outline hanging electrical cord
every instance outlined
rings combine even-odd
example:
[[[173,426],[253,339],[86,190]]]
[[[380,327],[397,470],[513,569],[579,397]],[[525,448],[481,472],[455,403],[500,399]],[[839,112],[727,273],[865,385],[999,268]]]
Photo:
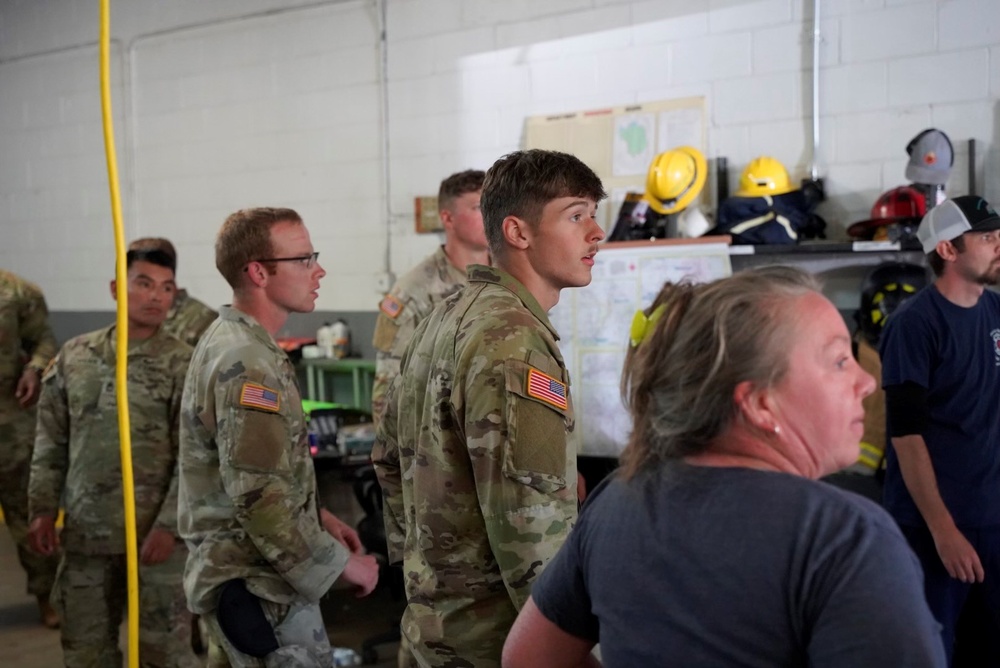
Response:
[[[116,386],[126,541],[128,612],[128,667],[138,667],[138,633],[139,627],[138,596],[137,547],[134,486],[127,387],[128,335],[127,272],[125,246],[111,108],[110,83],[110,0],[100,0],[99,59],[102,120],[114,232],[116,263],[117,298],[116,341],[117,348],[116,365]]]
[[[376,5],[379,39],[379,62],[380,117],[382,148],[382,163],[385,209],[385,224],[386,238],[383,268],[383,273],[386,279],[386,285],[379,287],[388,291],[395,280],[392,270],[392,185],[390,163],[389,111],[388,29],[387,0],[376,0]]]

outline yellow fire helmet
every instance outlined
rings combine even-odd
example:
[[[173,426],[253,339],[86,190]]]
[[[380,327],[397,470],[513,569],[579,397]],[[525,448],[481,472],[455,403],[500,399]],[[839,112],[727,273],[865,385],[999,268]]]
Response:
[[[734,195],[741,197],[756,197],[780,195],[790,192],[795,189],[791,182],[788,172],[782,163],[773,157],[765,156],[759,156],[750,162],[741,174],[739,188]]]
[[[707,163],[705,157],[698,149],[688,146],[682,146],[659,154],[652,160],[647,175],[645,197],[654,211],[661,214],[669,214],[681,211],[699,195],[705,184],[707,177]]]

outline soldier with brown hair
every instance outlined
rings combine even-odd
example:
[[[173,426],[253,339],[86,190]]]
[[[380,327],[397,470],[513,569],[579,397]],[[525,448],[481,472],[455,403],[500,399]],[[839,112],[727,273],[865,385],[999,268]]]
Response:
[[[498,160],[486,174],[481,200],[485,230],[494,266],[470,265],[467,286],[440,304],[418,327],[402,360],[402,371],[390,388],[372,456],[385,498],[386,532],[391,561],[403,563],[408,604],[401,623],[404,640],[411,648],[413,665],[498,667],[503,641],[533,582],[567,537],[577,515],[576,434],[569,375],[557,344],[558,335],[547,316],[563,288],[589,285],[598,242],[605,236],[595,217],[598,202],[606,196],[599,178],[581,160],[564,153],[532,150],[512,153]]]
[[[318,602],[339,577],[356,588],[359,596],[370,594],[377,581],[378,565],[373,556],[362,555],[357,533],[318,505],[315,474],[308,446],[306,427],[294,366],[273,338],[292,313],[312,312],[324,272],[301,217],[291,209],[261,208],[237,211],[227,218],[216,239],[216,266],[233,289],[233,301],[203,335],[195,351],[186,382],[182,405],[178,514],[180,531],[191,549],[183,583],[190,609],[201,615],[233,666],[333,666],[332,652]]]

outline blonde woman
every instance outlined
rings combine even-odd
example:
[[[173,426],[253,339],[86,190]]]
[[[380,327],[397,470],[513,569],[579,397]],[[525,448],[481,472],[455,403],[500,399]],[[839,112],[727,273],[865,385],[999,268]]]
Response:
[[[503,665],[517,668],[594,665],[590,650],[598,643],[607,666],[758,666],[762,667],[945,666],[939,630],[923,597],[920,566],[891,518],[873,502],[816,480],[856,461],[863,425],[862,399],[874,389],[874,380],[855,363],[845,322],[809,275],[791,268],[755,269],[706,285],[666,285],[651,307],[637,317],[621,385],[635,425],[618,474],[594,491],[568,541],[537,582],[506,642]]]

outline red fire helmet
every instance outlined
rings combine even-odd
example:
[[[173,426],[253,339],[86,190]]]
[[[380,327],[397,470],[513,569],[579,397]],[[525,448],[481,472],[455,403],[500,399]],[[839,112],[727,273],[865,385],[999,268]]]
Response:
[[[927,211],[925,196],[918,190],[910,186],[900,186],[882,193],[876,201],[871,210],[870,219],[852,224],[847,231],[851,237],[870,240],[876,238],[879,228],[895,224],[908,224],[917,225]]]

